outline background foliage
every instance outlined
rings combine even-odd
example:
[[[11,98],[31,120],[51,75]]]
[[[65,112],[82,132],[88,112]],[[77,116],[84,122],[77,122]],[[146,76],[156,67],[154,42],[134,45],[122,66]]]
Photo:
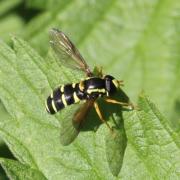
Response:
[[[123,112],[125,132],[128,140],[120,173],[117,165],[110,165],[115,174],[119,173],[117,179],[121,178],[132,179],[156,178],[161,179],[162,177],[178,179],[180,166],[179,136],[180,126],[180,87],[179,83],[180,75],[180,30],[179,21],[180,3],[176,0],[154,0],[118,1],[114,0],[86,1],[79,0],[75,1],[39,0],[0,0],[0,36],[1,40],[0,45],[0,97],[1,101],[0,112],[0,135],[13,153],[13,157],[2,143],[0,151],[2,157],[15,158],[19,161],[9,160],[2,158],[1,162],[9,177],[23,179],[56,179],[60,178],[85,179],[116,179],[109,170],[106,156],[109,152],[106,147],[105,137],[108,133],[103,124],[96,132],[82,132],[76,141],[68,147],[62,147],[59,142],[59,119],[65,118],[72,109],[65,110],[63,114],[51,118],[44,112],[43,102],[48,92],[59,84],[79,80],[83,76],[59,67],[48,51],[49,47],[48,38],[48,30],[53,27],[60,29],[65,32],[75,43],[91,67],[98,65],[103,66],[104,71],[124,80],[125,84],[124,90],[135,104],[139,102],[142,112]],[[163,114],[163,117],[149,99],[143,95],[137,101],[139,93],[143,90],[146,92]],[[119,118],[118,111],[112,114],[115,119]],[[91,117],[97,121],[99,121],[93,111]],[[106,119],[112,120],[112,116],[105,114]],[[22,40],[15,37],[20,37],[26,40],[28,44]],[[13,45],[9,34],[13,35]]]

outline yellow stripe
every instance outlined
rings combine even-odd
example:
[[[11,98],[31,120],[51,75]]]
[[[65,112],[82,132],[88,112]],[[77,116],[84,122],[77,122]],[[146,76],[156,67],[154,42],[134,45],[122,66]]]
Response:
[[[85,78],[85,80],[88,80],[92,78],[93,77],[89,77]]]
[[[45,104],[46,109],[50,114],[50,111],[47,104],[47,100],[46,99]]]
[[[104,89],[99,89],[99,92],[105,93],[107,91]]]
[[[64,93],[61,98],[62,98],[62,101],[65,107],[67,106],[67,102],[66,101]]]
[[[84,89],[84,81],[80,81],[79,86],[79,88],[82,92]]]
[[[119,84],[117,80],[115,79],[112,80],[112,81],[116,88],[120,87],[119,86]]]
[[[109,96],[109,92],[107,91],[106,90],[106,95]]]
[[[53,91],[50,95],[50,96],[53,100]]]
[[[73,83],[72,86],[74,89],[76,85],[76,83]]]
[[[74,101],[75,103],[80,102],[80,100],[77,95],[75,91],[73,94]]]
[[[52,100],[52,106],[54,111],[57,112],[57,111],[54,100]]]
[[[104,89],[89,89],[88,88],[87,93],[90,94],[94,92],[105,93],[107,91]]]
[[[63,94],[64,90],[64,85],[62,85],[60,89],[60,90]]]

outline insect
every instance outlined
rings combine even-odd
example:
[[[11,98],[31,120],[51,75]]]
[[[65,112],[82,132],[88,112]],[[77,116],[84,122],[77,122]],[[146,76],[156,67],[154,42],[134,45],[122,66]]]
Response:
[[[54,114],[66,107],[73,104],[83,101],[85,102],[81,107],[74,115],[73,119],[73,123],[77,123],[79,128],[82,123],[90,109],[94,106],[95,109],[101,121],[106,124],[108,128],[112,131],[112,129],[105,119],[103,117],[98,104],[96,100],[99,98],[103,97],[106,102],[111,103],[118,104],[126,107],[133,110],[133,104],[129,103],[120,102],[116,100],[111,98],[112,95],[116,93],[119,88],[123,85],[123,82],[114,78],[113,76],[109,75],[103,75],[102,70],[96,75],[92,72],[82,56],[81,55],[78,50],[75,46],[65,34],[57,29],[50,29],[50,44],[56,55],[57,55],[58,59],[63,65],[76,70],[82,71],[86,74],[87,78],[76,83],[74,83],[58,86],[47,99],[46,102],[46,109],[49,114]]]

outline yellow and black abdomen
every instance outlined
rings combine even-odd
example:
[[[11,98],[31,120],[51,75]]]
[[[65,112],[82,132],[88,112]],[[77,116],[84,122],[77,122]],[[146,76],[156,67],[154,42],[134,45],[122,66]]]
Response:
[[[106,74],[105,78],[94,77],[90,77],[84,80],[80,81],[80,83],[75,83],[71,84],[63,85],[55,89],[52,93],[47,99],[46,103],[46,107],[47,111],[51,114],[55,114],[55,113],[69,105],[80,102],[81,100],[85,100],[96,99],[103,96],[109,96],[116,92],[117,88],[116,86],[116,82],[112,76]]]
[[[54,114],[67,106],[72,104],[77,103],[81,100],[84,99],[83,94],[79,89],[79,83],[75,84],[71,84],[63,85],[55,89],[49,97],[47,98],[46,103],[46,109],[50,114]]]

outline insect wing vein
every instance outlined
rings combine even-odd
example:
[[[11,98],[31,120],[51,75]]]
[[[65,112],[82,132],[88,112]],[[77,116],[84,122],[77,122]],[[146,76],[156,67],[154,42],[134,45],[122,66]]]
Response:
[[[56,29],[51,29],[49,33],[50,37],[50,44],[56,55],[56,56],[58,59],[62,64],[63,65],[70,68],[84,71],[87,74],[91,74],[90,68],[89,67],[81,55],[78,50],[66,35],[62,32]]]
[[[67,118],[63,123],[60,124],[62,125],[61,127],[60,138],[61,142],[63,145],[67,145],[71,143],[77,136],[82,127],[83,127],[85,119],[89,111],[92,107],[94,102],[94,100],[90,100],[80,105],[73,115],[71,121]]]

